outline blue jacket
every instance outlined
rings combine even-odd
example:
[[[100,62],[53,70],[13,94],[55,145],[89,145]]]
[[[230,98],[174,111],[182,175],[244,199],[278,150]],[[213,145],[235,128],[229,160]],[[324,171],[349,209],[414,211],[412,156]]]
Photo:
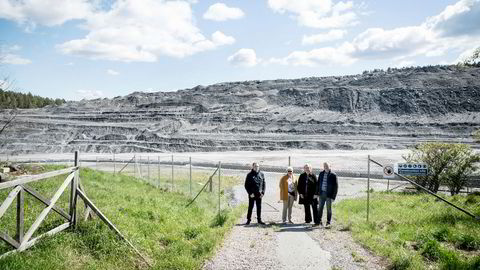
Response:
[[[327,179],[327,198],[331,198],[331,199],[335,200],[338,190],[338,182],[336,174],[330,171],[328,174]],[[317,195],[321,195],[321,189],[323,182],[325,171],[323,171],[319,173],[315,194]]]

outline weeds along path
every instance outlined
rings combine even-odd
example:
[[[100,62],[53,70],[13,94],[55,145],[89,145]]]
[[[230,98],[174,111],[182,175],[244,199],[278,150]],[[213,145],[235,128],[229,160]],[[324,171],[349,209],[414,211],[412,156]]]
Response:
[[[255,207],[251,225],[243,225],[246,221],[246,213],[240,218],[212,259],[206,262],[203,269],[207,270],[222,269],[385,269],[385,264],[381,258],[375,256],[353,241],[350,232],[344,231],[342,226],[336,223],[335,216],[335,205],[333,209],[333,223],[331,228],[313,227],[309,224],[304,224],[304,214],[303,205],[294,204],[293,217],[294,224],[281,225],[281,213],[282,205],[279,201],[279,189],[278,184],[281,174],[265,173],[267,180],[267,190],[262,205],[262,219],[268,225],[264,226],[257,225]],[[362,180],[339,178],[339,193],[335,203],[343,199],[365,195],[366,182]],[[235,200],[248,203],[246,193],[242,187],[235,187]],[[385,187],[383,182],[374,182],[371,186],[375,189],[381,189]]]

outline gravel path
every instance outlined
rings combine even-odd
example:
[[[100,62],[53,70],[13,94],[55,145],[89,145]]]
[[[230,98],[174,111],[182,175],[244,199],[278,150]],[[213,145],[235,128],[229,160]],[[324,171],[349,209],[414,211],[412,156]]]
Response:
[[[213,270],[218,269],[349,269],[385,269],[386,263],[382,258],[375,256],[353,241],[351,234],[347,231],[342,231],[335,221],[335,207],[333,207],[333,218],[332,227],[328,229],[321,227],[312,227],[308,224],[304,224],[304,213],[302,205],[294,204],[293,217],[294,224],[281,224],[281,213],[282,205],[278,199],[279,190],[278,185],[280,174],[266,173],[267,183],[267,190],[262,205],[262,219],[268,224],[264,226],[257,225],[254,218],[249,226],[243,225],[246,220],[246,213],[239,220],[213,258],[205,263],[203,269]],[[334,204],[346,198],[363,196],[366,185],[364,180],[341,178],[339,182],[339,193]],[[247,197],[245,191],[238,186],[235,190],[235,199],[245,201]],[[370,186],[376,190],[385,189],[385,183],[378,181],[372,181]],[[257,216],[254,212],[252,217]]]

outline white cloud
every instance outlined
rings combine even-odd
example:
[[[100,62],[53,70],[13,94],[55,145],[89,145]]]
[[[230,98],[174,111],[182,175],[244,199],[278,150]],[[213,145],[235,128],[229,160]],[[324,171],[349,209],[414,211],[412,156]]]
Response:
[[[130,62],[132,61],[153,62],[157,61],[159,57],[168,56],[182,58],[200,52],[214,49],[220,46],[233,43],[235,39],[218,31],[212,34],[212,40],[205,37],[195,25],[190,3],[183,1],[162,1],[146,0],[142,1],[125,0],[114,3],[110,10],[97,12],[87,17],[85,27],[89,32],[84,38],[72,40],[56,46],[63,53],[84,56],[93,59],[101,59]]]
[[[96,90],[77,90],[76,92],[78,100],[85,99],[94,99],[106,97],[102,91]]]
[[[329,47],[325,47],[312,50],[308,51],[295,51],[291,53],[287,56],[283,58],[273,58],[269,60],[269,63],[297,66],[301,66],[316,67],[322,65],[349,65],[354,63],[357,59],[352,58],[349,54],[352,50],[351,44],[345,43],[337,48]]]
[[[227,58],[228,62],[235,66],[252,67],[257,65],[260,61],[260,59],[257,59],[255,51],[252,49],[246,48],[242,48]]]
[[[227,45],[232,44],[235,42],[235,38],[226,35],[219,31],[217,31],[212,34],[212,40],[214,44],[221,45]]]
[[[480,0],[461,0],[454,4],[448,6],[438,15],[427,19],[426,24],[428,27],[435,31],[440,35],[445,37],[450,36],[468,35],[475,34],[480,34]]]
[[[344,30],[334,29],[335,30],[330,30],[329,32],[322,34],[309,35],[309,36],[304,35],[302,41],[302,45],[310,45],[315,44],[332,41],[342,39],[347,32],[348,31]]]
[[[31,60],[27,59],[15,54],[6,54],[0,56],[0,63],[5,64],[19,65],[23,65],[30,64],[31,62]]]
[[[4,0],[0,0],[0,18],[16,21],[18,23],[25,26],[28,31],[35,28],[37,24],[51,26],[60,25],[69,20],[76,19],[83,19],[91,13],[92,5],[86,0],[70,0],[66,1],[62,0],[26,0],[20,1]]]
[[[402,61],[394,65],[394,67],[401,68],[406,67],[410,67],[414,65],[415,63],[415,61],[411,60],[402,60]]]
[[[357,35],[352,41],[346,42],[339,48],[324,47],[309,51],[296,51],[283,58],[275,59],[269,61],[292,65],[316,66],[320,64],[351,64],[358,60],[383,59],[390,60],[397,65],[409,65],[412,57],[420,56],[437,57],[452,53],[465,52],[480,44],[480,0],[462,0],[454,5],[446,7],[439,15],[428,18],[421,25],[393,28],[395,29],[370,28]],[[304,37],[304,43],[313,42],[314,38]],[[345,7],[337,7],[343,10]]]
[[[281,14],[288,13],[294,14],[294,17],[300,25],[309,27],[326,29],[331,28],[339,28],[356,25],[358,22],[356,13],[352,11],[353,7],[353,1],[345,2],[341,1],[335,4],[330,0],[298,0],[294,1],[284,0],[268,0],[268,5],[272,10]]]
[[[8,47],[4,46],[0,46],[0,64],[24,65],[32,63],[32,61],[12,52],[15,52],[21,50],[21,46],[17,45],[15,45]]]
[[[221,21],[225,21],[231,19],[239,19],[243,17],[244,17],[244,12],[239,8],[229,7],[223,3],[215,3],[209,7],[207,11],[203,14],[203,18],[208,20]]]
[[[120,74],[120,73],[114,70],[110,69],[108,69],[107,72],[108,75],[116,76]]]
[[[420,50],[424,52],[427,47],[434,42],[435,37],[433,33],[427,29],[421,26],[415,26],[411,27],[396,28],[391,30],[385,30],[381,28],[371,28],[361,33],[353,40],[352,44],[355,49],[353,53],[353,56],[361,58],[372,59],[376,59],[397,57],[415,54]]]

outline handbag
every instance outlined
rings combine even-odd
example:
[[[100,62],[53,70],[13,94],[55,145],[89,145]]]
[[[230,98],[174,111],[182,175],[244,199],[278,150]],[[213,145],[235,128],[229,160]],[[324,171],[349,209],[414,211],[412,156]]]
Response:
[[[299,200],[298,204],[304,204],[305,200],[304,198],[300,197],[299,196]]]

